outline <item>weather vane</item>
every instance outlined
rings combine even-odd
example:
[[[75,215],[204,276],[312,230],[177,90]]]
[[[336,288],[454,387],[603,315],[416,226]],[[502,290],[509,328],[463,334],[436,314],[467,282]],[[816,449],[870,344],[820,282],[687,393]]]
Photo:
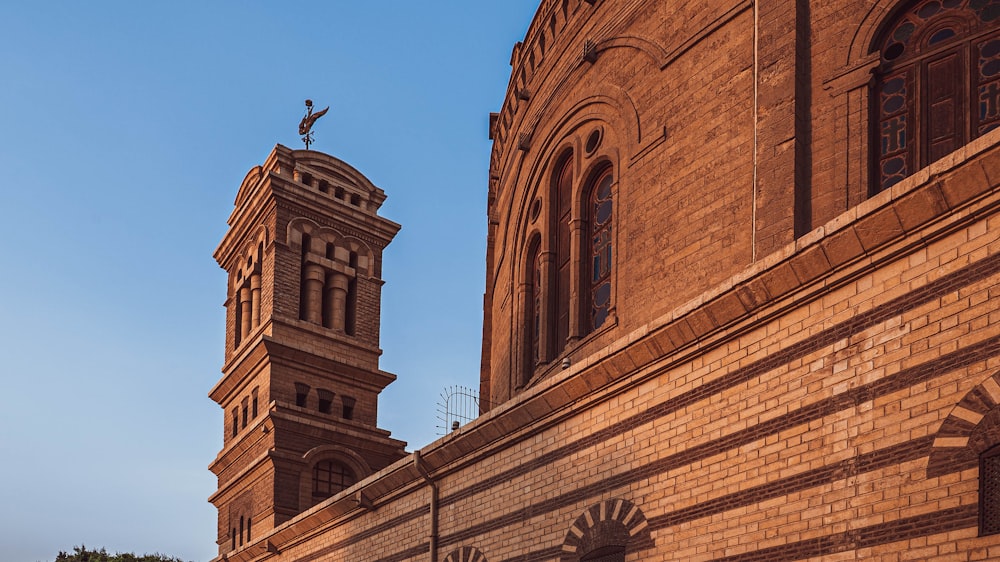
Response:
[[[306,99],[305,104],[307,109],[307,113],[300,122],[299,127],[299,134],[301,134],[307,150],[309,149],[313,141],[313,136],[311,129],[316,120],[326,114],[329,109],[329,106],[320,111],[313,113],[313,103],[311,99]]]

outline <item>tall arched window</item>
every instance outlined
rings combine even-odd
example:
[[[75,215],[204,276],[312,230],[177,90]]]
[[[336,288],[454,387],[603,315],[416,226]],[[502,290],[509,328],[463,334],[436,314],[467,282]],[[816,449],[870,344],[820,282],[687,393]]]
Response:
[[[901,11],[884,29],[876,45],[882,55],[872,95],[874,173],[872,194],[885,190],[909,175],[957,149],[1000,124],[1000,4],[995,0],[922,0]]]
[[[571,282],[571,224],[573,193],[573,159],[571,153],[564,156],[557,167],[554,179],[552,205],[553,209],[552,242],[555,257],[554,262],[555,271],[552,303],[554,308],[554,324],[551,331],[552,335],[551,354],[556,355],[563,350],[569,337],[570,296]]]
[[[525,283],[526,289],[525,302],[526,308],[525,321],[526,325],[525,338],[524,370],[522,384],[526,384],[531,377],[535,368],[541,362],[541,340],[540,336],[542,304],[542,278],[539,266],[539,241],[537,237],[530,243],[525,265]]]
[[[583,253],[590,258],[583,261],[585,270],[582,278],[585,284],[585,290],[581,292],[587,295],[588,310],[587,331],[591,331],[601,327],[609,315],[611,301],[612,243],[612,225],[613,203],[612,190],[613,180],[612,169],[608,167],[597,175],[591,187],[588,200],[589,225],[586,239],[587,251]]]

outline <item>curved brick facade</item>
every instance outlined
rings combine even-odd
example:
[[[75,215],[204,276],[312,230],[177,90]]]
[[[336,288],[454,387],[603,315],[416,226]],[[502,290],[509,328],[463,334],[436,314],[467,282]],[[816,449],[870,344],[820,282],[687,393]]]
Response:
[[[875,560],[987,560],[1000,558],[1000,536],[987,533],[998,526],[979,490],[1000,489],[1000,483],[980,481],[980,458],[1000,442],[1000,130],[987,130],[997,98],[989,98],[991,44],[1000,8],[987,1],[912,2],[845,0],[818,2],[543,0],[523,42],[514,47],[510,85],[502,109],[493,115],[482,390],[486,410],[480,418],[234,549],[219,549],[228,560],[678,561]],[[912,148],[909,176],[882,190],[881,163],[893,157],[895,108],[868,98],[908,58],[879,51],[911,10],[932,22],[914,32],[915,67],[932,74],[946,58],[981,70],[973,81],[936,82],[966,92],[912,94],[918,133],[935,130],[940,107],[979,111],[976,123],[929,135],[965,134],[958,149],[926,166],[919,163],[933,147]],[[941,55],[936,45],[955,25],[979,36]]]

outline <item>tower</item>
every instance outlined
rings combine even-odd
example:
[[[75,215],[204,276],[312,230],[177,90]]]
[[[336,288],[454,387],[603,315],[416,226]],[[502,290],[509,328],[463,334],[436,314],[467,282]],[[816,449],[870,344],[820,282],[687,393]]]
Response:
[[[382,252],[401,227],[376,214],[386,195],[355,169],[338,159],[313,150],[292,150],[278,144],[263,164],[251,170],[241,184],[226,234],[213,257],[228,272],[224,374],[209,394],[224,410],[224,446],[209,468],[218,476],[218,489],[209,499],[218,509],[218,541],[220,555],[240,548],[258,536],[404,456],[405,443],[376,427],[378,394],[396,377],[378,368]]]

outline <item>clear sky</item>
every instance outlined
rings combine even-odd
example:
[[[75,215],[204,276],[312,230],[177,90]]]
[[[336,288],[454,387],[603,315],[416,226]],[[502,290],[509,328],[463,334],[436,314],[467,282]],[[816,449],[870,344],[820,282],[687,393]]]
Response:
[[[244,0],[145,2],[119,0],[20,2],[6,1],[0,21],[0,437],[0,562],[42,562],[81,543],[114,551],[159,552],[195,561],[215,556],[216,512],[206,499],[216,488],[208,466],[222,445],[222,414],[206,394],[221,375],[226,277],[211,256],[224,233],[239,183],[279,143],[299,149],[297,128],[307,97],[332,110],[315,126],[315,148],[346,160],[388,193],[382,214],[404,226],[384,256],[381,366],[400,378],[381,395],[379,423],[414,450],[437,438],[436,404],[446,386],[478,384],[484,270],[489,111],[498,111],[507,86],[512,45],[523,37],[538,0],[325,1],[307,2]]]

